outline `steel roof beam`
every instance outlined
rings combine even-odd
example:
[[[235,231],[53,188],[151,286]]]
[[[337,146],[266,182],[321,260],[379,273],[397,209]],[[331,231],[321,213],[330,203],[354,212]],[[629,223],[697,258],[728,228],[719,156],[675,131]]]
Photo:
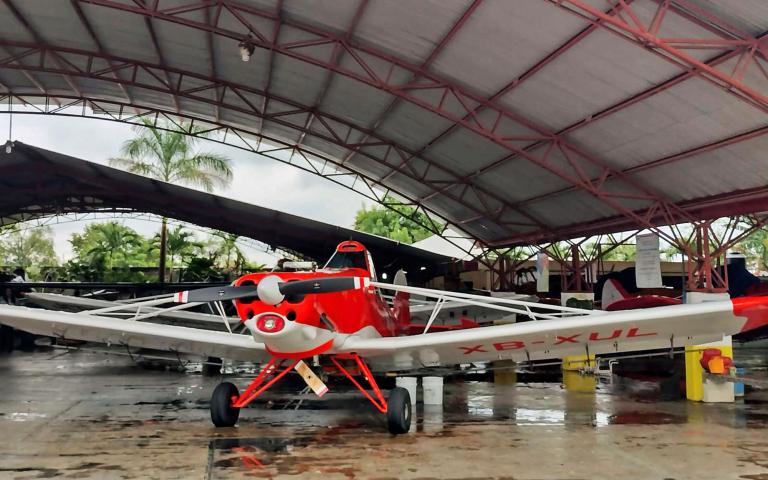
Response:
[[[557,137],[562,137],[587,126],[612,114],[629,107],[663,91],[667,90],[687,80],[696,76],[695,69],[690,70],[671,79],[648,89],[630,98],[621,101],[616,104],[590,115],[583,119],[557,132]],[[505,156],[486,165],[473,174],[473,177],[488,173],[491,170],[507,163],[519,157],[513,154]],[[522,206],[538,200],[563,193],[578,190],[574,187],[571,186],[519,201],[518,205]],[[718,65],[741,54],[740,50],[734,50],[720,55],[707,63],[713,66]],[[542,142],[537,142],[532,146],[525,149],[530,150],[543,144]],[[759,38],[766,38],[768,34],[764,34]],[[591,181],[597,181],[599,177],[595,177]],[[607,179],[614,178],[610,174]]]
[[[214,44],[214,36],[213,32],[209,31],[206,34],[206,42],[209,55],[209,67],[210,75],[215,78],[218,77],[218,71],[216,63],[216,58]],[[205,22],[210,25],[218,23],[218,17],[220,13],[220,9],[217,9],[216,18],[212,20],[210,9],[208,8],[203,8]],[[214,118],[215,122],[220,122],[220,110],[219,106],[214,106]],[[223,95],[224,90],[218,87],[216,89],[216,98],[218,99]],[[77,0],[71,0],[74,2]]]
[[[628,175],[669,164],[697,155],[702,154],[739,143],[751,140],[759,137],[768,134],[768,125],[748,132],[739,134],[729,137],[684,151],[631,167],[622,171]],[[521,207],[526,205],[562,194],[570,193],[575,190],[572,188],[567,188],[555,192],[551,192],[527,199],[520,202]]]
[[[97,48],[99,52],[106,54],[107,53],[101,41],[98,37],[91,23],[77,0],[71,0],[71,4],[77,15],[81,23],[88,33]],[[118,85],[129,103],[133,101],[133,99],[126,87],[122,83]],[[110,59],[109,64],[113,69],[115,66]],[[119,78],[118,72],[114,74]]]
[[[466,23],[469,18],[481,4],[483,0],[474,0],[453,25],[446,34],[436,45],[421,64],[419,70],[427,70],[433,62]],[[374,131],[376,131],[398,104],[401,100],[401,97],[394,97],[391,101],[369,128]],[[382,177],[382,182],[387,180],[398,170],[392,169],[389,173]],[[343,165],[352,158],[356,152],[352,151],[342,161]],[[413,73],[409,83],[415,82],[418,78],[418,73]],[[407,164],[413,157],[412,155],[401,164],[401,168]],[[421,155],[424,151],[419,151],[415,155]]]
[[[720,49],[744,47],[748,48],[750,58],[754,61],[755,52],[765,48],[758,39],[748,38],[732,40],[720,38],[708,39],[700,39],[688,38],[683,39],[671,38],[662,38],[648,27],[636,21],[631,24],[621,19],[609,16],[582,0],[550,0],[563,5],[567,4],[573,7],[565,9],[589,19],[597,19],[602,20],[601,27],[621,33],[623,37],[645,48],[662,53],[683,65],[696,71],[698,75],[726,86],[752,102],[761,109],[768,111],[768,97],[742,82],[736,72],[729,74],[716,69],[685,52],[686,49],[697,48],[709,48]],[[632,7],[625,7],[625,11],[632,12]]]
[[[517,77],[487,98],[487,102],[495,102],[518,87],[529,79],[546,66],[576,45],[598,28],[599,22],[595,22],[583,29],[564,43],[556,48],[532,66],[521,75]],[[454,123],[443,131],[429,140],[416,152],[416,156],[426,153],[429,149],[459,127],[460,123]],[[470,120],[472,114],[476,115],[485,109],[485,105],[480,105],[471,112],[463,117],[463,120]],[[621,9],[621,5],[617,5],[609,10],[609,14],[615,15],[619,13]],[[634,0],[626,0],[627,5]]]
[[[6,6],[11,12],[19,23],[24,27],[37,43],[42,45],[46,45],[45,41],[42,37],[18,9],[12,0],[3,0]],[[82,96],[82,93],[79,88],[68,75],[62,75],[65,81],[73,92],[75,92],[78,96]],[[63,58],[55,54],[54,59],[60,66],[67,62],[62,59]]]
[[[161,47],[157,38],[156,32],[150,16],[145,16],[144,19],[155,53],[162,68],[166,83],[171,87],[171,81],[170,76],[168,73],[168,65],[163,54]],[[180,111],[180,106],[178,98],[176,94],[172,93],[171,97],[178,114]],[[134,0],[137,4],[142,5],[147,8],[145,0]],[[160,1],[156,0],[153,2],[155,7],[157,7]]]
[[[728,216],[749,214],[756,212],[768,211],[768,187],[758,187],[709,197],[705,197],[680,203],[680,207],[697,219],[714,219]],[[638,228],[637,224],[628,221],[626,217],[620,215],[607,218],[572,224],[558,229],[558,236],[543,235],[538,232],[518,234],[505,240],[489,242],[489,247],[496,248],[510,246],[526,245],[577,237],[587,237],[596,235],[626,231]],[[679,244],[674,235],[661,234],[665,231],[656,227],[669,225],[668,218],[659,213],[658,209],[651,209],[643,211],[637,211],[638,215],[648,216],[648,228],[661,236],[669,243]]]
[[[266,81],[264,91],[266,94],[263,98],[260,111],[263,112],[267,112],[268,108],[269,96],[273,76],[275,59],[275,49],[270,47],[267,68]],[[277,0],[275,8],[275,16],[272,39],[271,40],[272,45],[276,45],[278,41],[282,22],[282,12],[284,0]],[[257,131],[261,132],[263,129],[263,118],[259,118],[260,123]],[[221,8],[220,4],[217,8]]]
[[[368,0],[360,0],[352,19],[343,37],[343,41],[335,44],[331,56],[330,62],[334,67],[338,66],[343,50],[343,44],[349,41],[352,36],[364,13],[368,4]],[[305,127],[305,131],[301,133],[296,145],[301,145],[308,131],[311,127],[313,121],[317,118],[314,112],[321,107],[323,103],[332,80],[335,75],[333,69],[328,69],[324,78],[313,105],[310,110]],[[327,130],[329,125],[324,125]]]

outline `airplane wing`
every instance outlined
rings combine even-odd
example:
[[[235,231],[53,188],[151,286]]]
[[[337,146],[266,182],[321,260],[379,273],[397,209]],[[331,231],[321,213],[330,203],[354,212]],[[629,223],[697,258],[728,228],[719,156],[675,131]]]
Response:
[[[730,301],[668,306],[642,310],[603,312],[587,315],[453,331],[429,333],[404,337],[370,338],[350,337],[336,350],[340,353],[356,353],[367,359],[376,371],[408,370],[425,367],[510,359],[516,361],[525,361],[560,358],[571,355],[600,354],[635,351],[693,345],[719,340],[724,336],[768,325],[768,297],[746,297]]]
[[[164,323],[174,325],[220,330],[224,328],[222,316],[186,311],[168,311],[160,308],[136,304],[108,301],[94,298],[78,297],[67,295],[48,293],[31,292],[23,294],[29,301],[34,304],[50,310],[60,310],[76,312],[114,307],[122,304],[125,308],[122,312],[123,316],[131,316],[136,315],[136,309],[140,308],[139,313],[157,313],[158,315],[144,320],[156,323]],[[239,318],[228,318],[229,324],[239,324]]]
[[[127,346],[132,349],[144,348],[237,360],[256,362],[267,361],[270,357],[263,344],[255,342],[252,336],[177,326],[134,321],[80,313],[72,313],[5,305],[0,305],[0,323],[35,334],[61,338],[90,341],[111,345]]]

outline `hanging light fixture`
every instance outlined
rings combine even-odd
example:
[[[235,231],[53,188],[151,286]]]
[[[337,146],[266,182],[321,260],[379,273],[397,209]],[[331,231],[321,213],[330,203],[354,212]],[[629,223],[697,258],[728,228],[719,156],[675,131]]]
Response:
[[[241,60],[244,62],[248,62],[253,53],[255,49],[255,45],[249,37],[239,43],[239,49]]]

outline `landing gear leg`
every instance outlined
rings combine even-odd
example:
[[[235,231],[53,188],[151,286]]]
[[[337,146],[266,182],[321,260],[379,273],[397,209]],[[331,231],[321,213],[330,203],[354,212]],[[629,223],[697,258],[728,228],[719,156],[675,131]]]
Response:
[[[386,415],[389,432],[395,435],[406,433],[410,430],[412,412],[409,392],[405,388],[397,387],[391,390],[388,401],[385,400],[371,372],[361,357],[355,354],[331,356],[331,359],[337,369],[347,377],[366,397],[380,412]],[[373,391],[375,398],[356,380],[351,373],[338,362],[338,358],[355,360],[360,373],[368,382]]]
[[[225,382],[217,386],[213,393],[210,404],[211,416],[212,421],[216,427],[230,427],[235,425],[239,417],[240,409],[246,406],[273,385],[295,367],[299,360],[292,361],[283,368],[286,360],[273,358],[262,369],[259,374],[241,395],[234,384]],[[276,374],[282,368],[284,369]]]

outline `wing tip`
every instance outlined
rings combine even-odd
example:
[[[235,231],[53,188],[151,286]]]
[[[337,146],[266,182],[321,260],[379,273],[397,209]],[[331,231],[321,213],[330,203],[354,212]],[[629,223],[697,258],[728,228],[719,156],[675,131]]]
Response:
[[[733,309],[734,315],[747,318],[747,320],[739,332],[745,332],[766,326],[768,323],[768,296],[753,296],[751,297],[741,297],[732,299]]]

